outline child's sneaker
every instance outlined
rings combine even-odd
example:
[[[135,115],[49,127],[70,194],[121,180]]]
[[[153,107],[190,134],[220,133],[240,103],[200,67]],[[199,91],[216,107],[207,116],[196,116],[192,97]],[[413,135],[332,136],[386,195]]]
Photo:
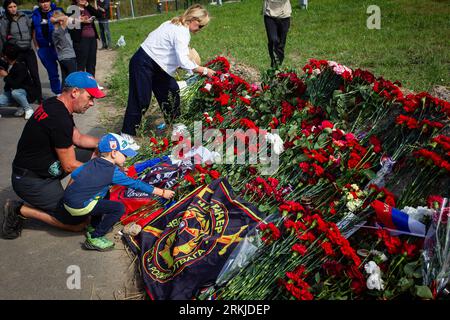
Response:
[[[102,251],[108,251],[113,249],[115,244],[111,241],[104,237],[99,237],[95,238],[87,237],[84,246],[86,249]]]
[[[86,228],[86,236],[87,238],[91,238],[91,234],[95,231],[95,228],[91,225],[89,224]]]

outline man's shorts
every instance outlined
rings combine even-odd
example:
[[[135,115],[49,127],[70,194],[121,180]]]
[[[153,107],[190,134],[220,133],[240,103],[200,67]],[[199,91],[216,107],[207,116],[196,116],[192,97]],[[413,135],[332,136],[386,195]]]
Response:
[[[32,206],[52,215],[57,211],[58,205],[60,200],[63,196],[64,190],[59,179],[43,178],[36,175],[29,171],[16,168],[13,168],[11,179],[13,189],[20,198]]]

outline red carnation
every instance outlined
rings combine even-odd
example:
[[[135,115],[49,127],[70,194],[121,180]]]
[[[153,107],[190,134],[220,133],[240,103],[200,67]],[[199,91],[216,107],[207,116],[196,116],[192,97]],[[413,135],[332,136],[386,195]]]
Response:
[[[332,248],[332,246],[330,242],[322,242],[320,245],[321,247],[324,251],[327,256],[334,256],[335,254],[335,253]]]
[[[218,179],[221,175],[218,171],[214,170],[210,170],[209,173],[210,176],[214,179]]]
[[[221,106],[224,106],[228,104],[230,97],[228,94],[224,93],[221,92],[218,98],[216,98],[213,100],[220,102]]]
[[[330,128],[332,129],[334,125],[330,121],[326,120],[324,120],[323,122],[322,120],[321,126],[324,130],[326,128]]]
[[[186,176],[185,174],[184,180],[188,181],[191,185],[195,186],[196,184],[196,182],[194,178],[189,174],[187,174]]]
[[[314,167],[315,173],[318,177],[320,177],[324,174],[325,170],[320,166],[314,163],[312,165],[313,169]]]
[[[302,257],[303,256],[306,254],[307,250],[307,249],[304,245],[298,244],[297,243],[293,245],[291,249],[295,252],[299,253]]]
[[[306,162],[301,162],[299,165],[299,166],[304,173],[305,171],[305,173],[309,171],[310,165]]]
[[[244,104],[249,105],[251,104],[251,101],[247,98],[240,96],[239,97],[239,98]]]

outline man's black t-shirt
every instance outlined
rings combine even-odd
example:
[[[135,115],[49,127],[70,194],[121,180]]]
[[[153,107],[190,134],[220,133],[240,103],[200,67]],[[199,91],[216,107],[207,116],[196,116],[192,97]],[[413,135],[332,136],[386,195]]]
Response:
[[[26,123],[20,139],[18,143],[17,152],[12,165],[23,169],[27,169],[40,176],[45,177],[62,178],[63,171],[54,148],[67,148],[74,144],[72,138],[75,124],[72,116],[62,102],[55,97],[53,97],[44,101],[42,105],[35,111],[32,118]]]

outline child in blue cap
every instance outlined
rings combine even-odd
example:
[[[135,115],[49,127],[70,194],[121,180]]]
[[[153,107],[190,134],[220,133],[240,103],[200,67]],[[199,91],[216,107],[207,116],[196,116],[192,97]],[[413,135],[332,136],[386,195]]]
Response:
[[[104,251],[113,249],[114,243],[106,238],[105,234],[109,231],[125,212],[125,206],[120,202],[103,199],[111,186],[116,184],[126,186],[140,191],[170,199],[174,196],[174,191],[170,190],[157,188],[142,181],[130,178],[118,168],[123,166],[127,157],[132,157],[137,154],[122,137],[110,132],[101,138],[98,145],[98,150],[101,156],[97,158],[92,159],[72,172],[71,181],[65,191],[62,201],[63,210],[61,219],[63,223],[80,223],[90,216],[92,223],[88,226],[87,237],[83,247],[90,249]]]

